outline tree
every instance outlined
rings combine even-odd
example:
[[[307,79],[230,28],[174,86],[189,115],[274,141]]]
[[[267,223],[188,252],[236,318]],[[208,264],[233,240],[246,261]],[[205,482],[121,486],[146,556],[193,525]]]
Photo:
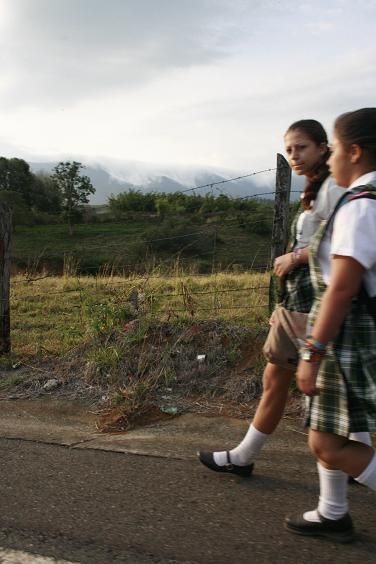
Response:
[[[84,167],[80,162],[72,161],[74,162],[67,161],[61,162],[53,169],[54,173],[51,177],[61,195],[62,207],[66,220],[68,224],[69,232],[72,236],[73,230],[72,225],[74,218],[81,209],[81,205],[89,202],[89,195],[95,193],[95,189],[92,184],[88,176],[83,176],[79,173]]]
[[[0,190],[15,192],[21,195],[27,205],[30,207],[32,195],[31,194],[31,189],[33,182],[33,175],[30,170],[29,164],[25,161],[23,159],[15,158],[8,159],[4,157],[0,157]]]
[[[128,191],[120,193],[116,196],[111,194],[108,199],[108,204],[112,213],[119,219],[124,213],[131,212],[153,213],[156,211],[155,204],[155,195],[152,193],[144,193],[140,190],[131,188]]]
[[[42,171],[34,175],[32,190],[32,203],[33,209],[42,212],[53,215],[57,215],[61,213],[62,209],[61,204],[61,194],[51,176]]]

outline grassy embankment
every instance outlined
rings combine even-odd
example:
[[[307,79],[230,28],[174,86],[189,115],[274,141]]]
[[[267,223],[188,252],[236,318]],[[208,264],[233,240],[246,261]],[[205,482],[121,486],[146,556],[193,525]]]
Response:
[[[223,273],[205,276],[164,276],[156,273],[141,277],[133,276],[124,278],[118,277],[48,277],[30,282],[23,276],[13,276],[11,283],[11,324],[13,352],[18,355],[32,357],[36,355],[63,355],[89,339],[118,327],[122,327],[134,319],[141,319],[149,323],[167,322],[180,324],[214,320],[254,327],[266,322],[269,277],[267,273],[247,273],[237,274]]]
[[[34,370],[20,370],[2,377],[1,390],[28,385],[38,391],[49,378],[56,376],[61,384],[76,382],[106,390],[112,402],[119,404],[122,418],[129,425],[132,414],[142,413],[151,406],[160,405],[159,395],[171,389],[175,397],[223,397],[237,402],[251,399],[257,396],[262,365],[261,345],[267,326],[269,277],[265,268],[269,258],[269,241],[234,224],[216,225],[214,234],[213,227],[194,225],[204,239],[203,252],[190,253],[184,246],[173,254],[162,248],[153,256],[143,255],[146,221],[132,221],[121,224],[77,225],[73,237],[68,236],[65,225],[18,227],[13,237],[13,262],[24,275],[15,275],[11,282],[11,365],[34,366]],[[115,276],[114,271],[128,273],[136,263],[142,275]],[[197,354],[206,354],[204,365],[197,365]],[[260,273],[240,272],[253,266],[260,269]],[[198,274],[222,269],[226,271],[216,274]],[[82,272],[89,273],[99,272],[99,276],[82,276]],[[50,272],[64,272],[64,276],[51,276]]]
[[[183,398],[223,398],[234,402],[251,400],[259,394],[260,375],[262,367],[261,346],[267,325],[268,274],[221,274],[205,276],[163,276],[155,273],[145,277],[50,277],[28,282],[24,276],[13,277],[11,287],[11,331],[12,347],[11,362],[35,369],[11,373],[1,381],[1,389],[20,389],[26,385],[40,391],[47,379],[56,376],[61,384],[85,384],[106,390],[112,402],[119,406],[123,428],[131,424],[131,418],[159,405],[161,394],[173,391],[175,404]],[[197,354],[206,354],[204,364],[197,364]]]

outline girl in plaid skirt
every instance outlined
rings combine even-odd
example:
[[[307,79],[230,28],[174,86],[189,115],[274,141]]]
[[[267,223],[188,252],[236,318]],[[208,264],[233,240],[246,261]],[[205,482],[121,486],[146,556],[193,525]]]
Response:
[[[376,453],[372,447],[349,439],[349,432],[371,432],[376,430],[376,319],[375,315],[376,283],[376,108],[367,108],[341,115],[335,122],[332,154],[329,160],[330,169],[338,184],[347,188],[331,217],[319,230],[311,244],[311,274],[315,292],[315,302],[310,314],[310,333],[301,349],[297,377],[298,386],[309,398],[307,421],[309,428],[309,446],[317,459],[320,484],[320,496],[317,509],[286,518],[286,528],[291,532],[304,535],[324,536],[340,542],[349,542],[355,537],[347,502],[347,473],[360,483],[376,491]]]
[[[240,444],[231,450],[214,452],[202,451],[198,452],[200,461],[211,470],[247,476],[251,475],[255,460],[269,436],[273,433],[281,418],[287,400],[290,383],[294,377],[298,361],[299,340],[304,339],[308,313],[313,304],[313,293],[308,264],[308,243],[322,221],[328,218],[343,191],[330,176],[327,161],[329,154],[326,132],[320,123],[315,120],[308,119],[295,122],[288,129],[284,137],[286,152],[290,165],[296,174],[305,177],[306,181],[301,203],[301,209],[292,225],[292,238],[289,252],[277,258],[274,265],[274,273],[284,280],[284,289],[281,303],[274,312],[270,321],[271,326],[269,334],[264,346],[264,353],[268,362],[263,374],[263,394],[250,427]],[[360,440],[370,441],[369,435],[367,433],[351,437]]]

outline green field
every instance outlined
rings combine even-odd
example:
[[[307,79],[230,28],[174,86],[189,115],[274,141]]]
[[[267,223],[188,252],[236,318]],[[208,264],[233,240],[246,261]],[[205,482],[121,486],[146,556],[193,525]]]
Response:
[[[174,239],[174,230],[170,231],[168,226],[162,228],[156,220],[146,219],[114,223],[79,224],[75,226],[73,235],[69,236],[66,225],[61,224],[51,225],[17,226],[12,242],[12,259],[15,271],[41,271],[45,270],[58,274],[64,272],[64,262],[69,272],[92,274],[102,271],[122,273],[141,272],[163,265],[169,270],[178,263],[185,270],[192,272],[206,272],[226,270],[237,271],[267,267],[270,255],[270,237],[254,233],[237,222],[222,220],[217,223],[184,223],[179,232],[179,237]],[[147,238],[152,228],[152,242]],[[185,237],[185,233],[192,234],[189,239]]]

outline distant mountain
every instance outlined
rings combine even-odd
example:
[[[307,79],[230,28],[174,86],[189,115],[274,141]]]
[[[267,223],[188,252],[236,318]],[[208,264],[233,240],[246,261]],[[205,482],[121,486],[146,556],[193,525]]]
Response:
[[[136,189],[145,192],[173,192],[187,190],[197,187],[194,193],[203,194],[210,192],[216,195],[223,193],[229,196],[238,197],[244,197],[262,194],[263,198],[273,197],[273,192],[275,188],[275,176],[273,172],[232,181],[228,182],[222,182],[230,178],[234,178],[242,175],[229,173],[224,174],[208,171],[190,169],[184,170],[172,167],[163,175],[156,165],[154,172],[151,164],[147,164],[143,170],[140,164],[134,167],[129,163],[113,166],[109,163],[105,166],[97,164],[86,166],[82,173],[88,176],[96,190],[90,201],[92,205],[106,204],[111,193],[115,195],[130,189]],[[30,167],[34,173],[42,171],[50,174],[58,162],[30,162]]]
[[[135,187],[133,184],[124,181],[120,181],[115,178],[107,171],[99,167],[94,167],[88,166],[83,169],[83,173],[89,177],[96,190],[95,194],[91,197],[90,202],[93,205],[106,204],[108,197],[112,194],[117,194]],[[31,169],[34,173],[43,172],[49,174],[53,173],[53,169],[59,162],[41,162],[39,163],[29,162]]]

